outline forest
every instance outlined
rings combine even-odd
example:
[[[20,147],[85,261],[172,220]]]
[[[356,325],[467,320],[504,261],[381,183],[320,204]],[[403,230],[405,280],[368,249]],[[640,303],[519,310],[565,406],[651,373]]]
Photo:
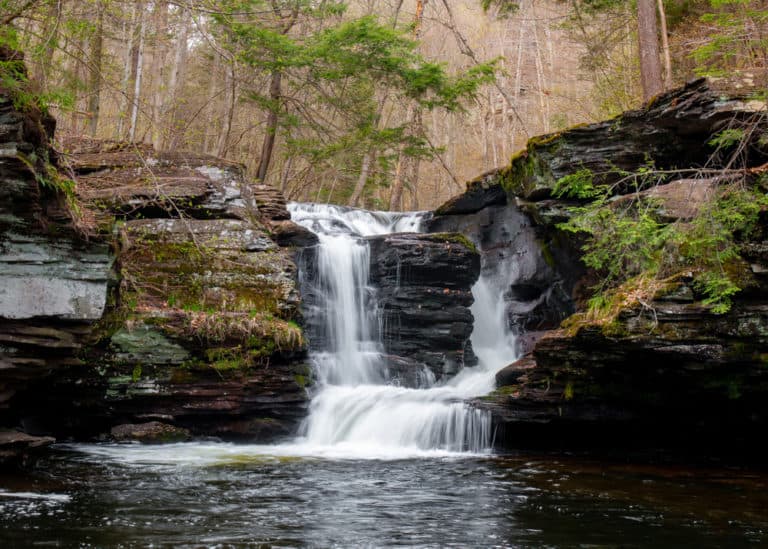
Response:
[[[421,0],[182,0],[171,2],[132,0],[0,0],[0,44],[24,53],[32,86],[26,95],[56,116],[58,148],[66,156],[68,141],[89,138],[153,145],[155,149],[211,154],[245,164],[249,177],[279,188],[290,200],[317,201],[388,210],[431,209],[463,189],[465,180],[502,165],[533,136],[607,118],[639,105],[664,90],[701,75],[721,78],[736,71],[764,87],[768,55],[766,2],[755,0]],[[20,77],[9,62],[2,69],[3,85],[12,86]]]

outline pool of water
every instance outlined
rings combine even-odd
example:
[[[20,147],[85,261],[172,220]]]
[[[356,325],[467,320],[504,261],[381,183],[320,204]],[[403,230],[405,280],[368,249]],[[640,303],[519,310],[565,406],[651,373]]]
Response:
[[[150,546],[203,547],[254,546],[309,547],[755,547],[768,545],[768,474],[760,471],[724,468],[660,466],[547,455],[469,456],[446,454],[393,459],[348,459],[301,456],[301,452],[275,451],[262,447],[193,443],[161,446],[123,446],[83,445],[58,447],[27,473],[0,476],[0,547],[29,546]]]

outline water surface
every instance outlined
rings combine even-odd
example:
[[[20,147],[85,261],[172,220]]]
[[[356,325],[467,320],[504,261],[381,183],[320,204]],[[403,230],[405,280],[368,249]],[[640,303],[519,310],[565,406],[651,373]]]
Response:
[[[60,447],[25,476],[0,477],[0,546],[178,546],[383,547],[755,547],[768,545],[768,475],[761,472],[721,468],[664,467],[536,455],[502,456],[433,455],[403,459],[342,459],[268,454],[268,447],[194,443],[162,446],[109,446],[87,445]]]

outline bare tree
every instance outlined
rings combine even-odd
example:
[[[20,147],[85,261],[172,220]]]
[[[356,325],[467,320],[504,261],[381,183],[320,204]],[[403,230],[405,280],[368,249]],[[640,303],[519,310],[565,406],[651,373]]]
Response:
[[[644,100],[648,101],[663,90],[663,86],[658,37],[657,7],[655,0],[638,0],[638,38],[641,80],[643,91]]]
[[[138,7],[139,13],[138,33],[139,35],[135,66],[134,90],[132,96],[132,105],[129,130],[128,131],[128,141],[132,142],[135,140],[136,128],[138,120],[139,105],[140,101],[144,58],[144,49],[145,31],[144,8],[140,2]]]
[[[100,0],[95,4],[97,9],[95,30],[90,45],[90,72],[88,84],[88,103],[87,110],[89,114],[89,133],[92,137],[96,136],[99,121],[100,101],[102,82],[104,15],[105,6],[103,2]]]

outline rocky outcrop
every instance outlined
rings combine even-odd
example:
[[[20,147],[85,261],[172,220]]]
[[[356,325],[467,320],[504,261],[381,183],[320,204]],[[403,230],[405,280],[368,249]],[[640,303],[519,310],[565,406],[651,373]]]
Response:
[[[642,109],[626,112],[610,120],[581,126],[531,139],[525,150],[513,157],[510,166],[501,172],[500,183],[510,196],[535,202],[549,198],[558,180],[579,170],[588,170],[594,177],[596,183],[615,185],[616,194],[634,191],[633,180],[625,178],[627,173],[651,167],[671,181],[692,174],[704,167],[717,168],[711,157],[716,148],[708,143],[717,132],[750,118],[765,107],[765,103],[724,91],[711,81],[699,79],[658,96]],[[767,152],[756,135],[752,146],[748,147],[746,165],[757,165]]]
[[[109,431],[113,425],[158,421],[189,430],[192,434],[267,440],[291,434],[305,413],[307,398],[305,387],[311,380],[303,334],[292,248],[277,246],[268,227],[274,218],[285,217],[274,204],[256,199],[258,189],[246,184],[240,167],[211,157],[157,153],[146,147],[138,149],[108,143],[103,153],[70,151],[83,202],[98,213],[100,227],[116,227],[116,272],[107,310],[91,334],[88,346],[80,352],[80,362],[41,384],[16,407],[18,416],[28,428],[67,436],[86,437]],[[42,401],[34,396],[49,395]]]
[[[43,450],[55,442],[54,437],[42,437],[34,436],[15,430],[0,430],[0,466],[10,466],[25,465]]]
[[[106,305],[108,280],[112,259],[107,244],[97,239],[83,239],[74,214],[74,196],[66,193],[72,184],[57,173],[49,143],[49,133],[55,126],[53,120],[32,105],[15,106],[11,92],[0,87],[0,411],[8,408],[10,400],[23,388],[55,371],[77,362],[76,357],[90,328],[103,314]],[[23,70],[20,57],[14,52],[1,50],[0,62],[19,64],[17,68]]]
[[[480,258],[475,246],[462,235],[444,234],[393,234],[366,238],[370,246],[370,279],[376,290],[382,317],[384,349],[391,369],[409,385],[419,385],[419,379],[411,379],[406,372],[418,372],[417,368],[403,366],[408,363],[425,364],[438,379],[454,374],[463,366],[472,366],[477,363],[469,339],[472,331],[473,317],[469,308],[473,301],[471,288],[479,276]]]
[[[651,301],[627,307],[611,322],[588,321],[584,315],[572,317],[567,329],[552,332],[538,342],[532,354],[497,374],[500,388],[480,404],[493,412],[499,443],[507,446],[531,444],[566,445],[599,443],[601,439],[617,443],[681,445],[704,444],[713,452],[765,447],[762,438],[754,436],[768,425],[768,367],[768,283],[752,290],[725,315],[716,315],[695,300],[695,291],[685,279],[665,288]]]
[[[158,152],[147,146],[80,139],[65,141],[60,161],[78,185],[63,177],[49,143],[53,122],[32,107],[18,111],[9,92],[0,90],[0,181],[0,408],[0,425],[17,426],[30,433],[80,438],[106,436],[117,425],[144,426],[116,429],[114,437],[154,438],[173,432],[267,441],[293,433],[307,406],[306,386],[311,383],[299,305],[293,245],[313,239],[291,224],[282,196],[271,188],[247,183],[240,165],[204,155]]]
[[[476,403],[493,414],[498,444],[506,446],[550,445],[563,448],[626,445],[694,446],[710,453],[765,449],[763,441],[754,435],[768,426],[768,369],[764,366],[768,348],[768,287],[766,257],[766,218],[764,214],[749,240],[741,241],[741,259],[728,264],[742,289],[728,314],[716,314],[701,302],[704,297],[688,272],[630,291],[604,315],[577,313],[539,340],[531,353],[497,374],[498,390]],[[568,207],[577,203],[552,197],[552,189],[560,178],[588,168],[598,183],[612,184],[617,195],[630,191],[621,178],[650,164],[663,171],[652,187],[632,191],[634,197],[641,195],[653,198],[656,218],[663,221],[689,221],[721,182],[722,174],[690,179],[690,174],[707,163],[714,168],[710,140],[726,123],[746,119],[765,105],[723,95],[701,80],[658,97],[645,108],[610,120],[531,140],[526,150],[512,160],[511,168],[497,172],[498,184],[508,192],[509,201],[527,216],[537,234],[558,238],[557,224],[568,218]],[[564,245],[567,260],[553,262],[556,277],[579,273],[567,267],[580,243],[572,241]],[[762,166],[768,159],[764,144],[751,143],[745,166]],[[470,217],[447,210],[434,221],[441,230],[450,220]],[[589,273],[582,269],[583,280],[569,279],[576,299],[581,286],[589,284]],[[616,196],[612,202],[619,207],[631,197]],[[762,168],[752,170],[758,177]]]

